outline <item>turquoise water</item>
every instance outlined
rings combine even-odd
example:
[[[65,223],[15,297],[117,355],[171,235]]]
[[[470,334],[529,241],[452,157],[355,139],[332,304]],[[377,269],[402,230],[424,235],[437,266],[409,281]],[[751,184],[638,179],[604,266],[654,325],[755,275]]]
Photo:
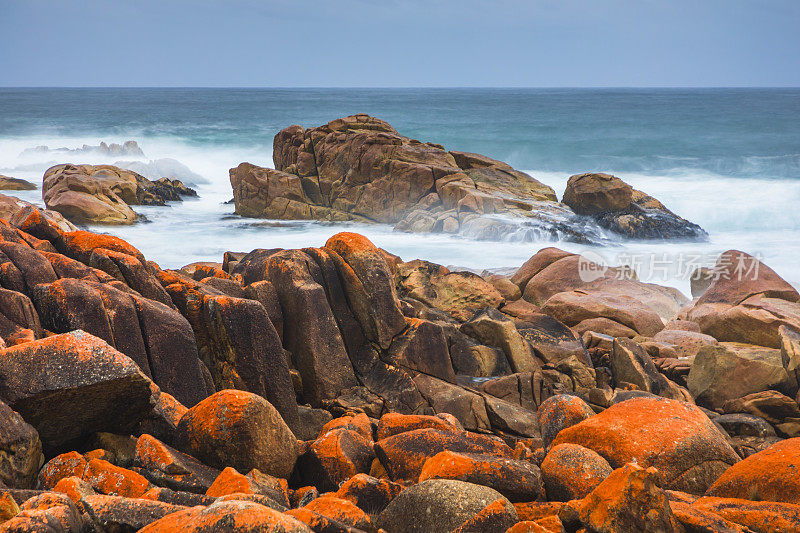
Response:
[[[711,235],[708,243],[623,243],[597,250],[609,263],[642,263],[641,277],[687,289],[680,262],[712,262],[716,253],[732,247],[757,254],[791,282],[800,283],[800,217],[797,213],[800,198],[800,89],[479,89],[0,89],[0,173],[40,182],[44,169],[55,163],[113,163],[127,157],[21,152],[41,144],[54,148],[137,140],[147,159],[174,158],[196,173],[201,199],[163,209],[139,208],[152,222],[127,228],[105,228],[110,232],[125,237],[164,267],[175,267],[196,260],[217,260],[226,249],[247,250],[256,247],[319,245],[342,227],[305,222],[275,226],[233,217],[233,206],[221,204],[232,196],[226,170],[244,160],[270,167],[273,134],[289,124],[315,126],[344,115],[363,111],[384,118],[405,135],[444,144],[447,148],[479,152],[505,161],[552,186],[560,196],[569,175],[589,171],[612,172],[663,201],[671,210],[703,226]],[[406,258],[422,257],[442,263],[477,269],[515,267],[546,243],[477,243],[457,238],[396,233],[387,227],[346,227],[366,232],[376,243]],[[20,194],[31,201],[39,198],[37,192]],[[586,249],[575,245],[563,245],[578,252]]]

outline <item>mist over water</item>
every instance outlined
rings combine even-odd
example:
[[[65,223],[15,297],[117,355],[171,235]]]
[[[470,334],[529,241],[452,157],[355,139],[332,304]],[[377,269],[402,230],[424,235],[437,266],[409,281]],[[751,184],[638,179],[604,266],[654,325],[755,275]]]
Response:
[[[98,164],[129,160],[175,159],[203,178],[196,186],[200,196],[165,208],[135,206],[150,222],[132,226],[92,228],[124,237],[163,267],[178,267],[197,260],[219,261],[225,250],[249,251],[254,248],[318,246],[339,230],[359,231],[403,259],[418,258],[475,269],[516,267],[542,247],[554,245],[577,252],[594,251],[611,263],[633,263],[642,279],[678,287],[688,294],[685,263],[712,265],[717,254],[732,247],[758,255],[788,281],[800,286],[800,123],[800,89],[606,90],[401,89],[396,90],[306,89],[0,89],[0,173],[39,183],[47,167],[65,162]],[[707,229],[711,239],[704,243],[622,241],[599,249],[567,243],[477,242],[454,237],[393,232],[392,227],[244,219],[234,215],[227,170],[243,161],[272,167],[272,137],[289,124],[315,126],[355,112],[367,112],[388,121],[404,135],[443,144],[446,148],[478,152],[507,162],[554,188],[560,198],[569,175],[589,171],[610,172],[662,201],[670,209]],[[118,143],[136,139],[146,157],[22,152],[37,146],[78,148],[84,144]],[[4,192],[41,204],[41,191]]]

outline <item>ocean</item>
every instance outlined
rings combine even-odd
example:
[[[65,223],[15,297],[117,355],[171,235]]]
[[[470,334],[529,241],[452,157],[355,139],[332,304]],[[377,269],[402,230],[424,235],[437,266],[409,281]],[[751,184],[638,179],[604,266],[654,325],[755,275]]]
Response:
[[[43,144],[53,149],[136,140],[144,153],[143,162],[170,157],[189,168],[200,197],[165,207],[135,207],[149,222],[126,227],[91,227],[126,239],[164,268],[175,268],[194,261],[220,261],[224,250],[248,251],[254,248],[321,246],[334,233],[344,230],[363,232],[377,244],[407,260],[417,258],[475,270],[516,268],[542,247],[555,246],[587,254],[613,265],[624,263],[635,267],[641,279],[677,287],[688,295],[690,271],[697,266],[712,266],[718,253],[733,248],[754,254],[797,287],[800,279],[800,89],[160,89],[24,89],[0,88],[0,173],[40,183],[45,169],[58,163],[110,163],[133,158],[29,150]],[[478,242],[452,236],[411,234],[392,231],[392,227],[308,222],[277,222],[241,218],[233,214],[228,169],[244,161],[272,167],[272,138],[287,125],[315,126],[362,111],[386,120],[405,136],[443,144],[446,148],[481,153],[506,162],[554,188],[560,198],[569,175],[587,172],[609,172],[654,196],[679,215],[701,225],[710,234],[707,242],[642,242],[621,240],[602,247],[553,242]],[[40,191],[20,192],[2,191],[42,205]]]

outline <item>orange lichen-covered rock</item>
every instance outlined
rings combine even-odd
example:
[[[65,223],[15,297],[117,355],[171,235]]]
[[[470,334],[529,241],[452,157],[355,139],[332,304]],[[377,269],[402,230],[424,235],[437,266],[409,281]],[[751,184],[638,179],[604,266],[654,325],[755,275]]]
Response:
[[[344,482],[336,493],[337,497],[350,501],[369,514],[379,514],[404,487],[400,484],[392,482],[388,480],[375,478],[367,474],[359,473]]]
[[[16,517],[0,526],[0,532],[20,532],[59,531],[74,532],[83,531],[84,522],[74,503],[64,494],[52,492],[45,492],[26,500],[20,507],[21,511]]]
[[[144,470],[149,479],[156,484],[165,485],[177,490],[195,492],[203,492],[208,489],[220,473],[217,469],[206,466],[194,458],[167,445],[148,434],[143,434],[136,440],[133,455],[133,461],[134,465]]]
[[[303,507],[302,508],[292,509],[285,513],[306,525],[312,530],[316,532],[335,533],[356,533],[363,530],[353,528],[347,525]]]
[[[241,471],[249,471],[254,468],[277,477],[287,478],[294,467],[299,451],[297,440],[276,409],[262,397],[248,392],[237,390],[223,390],[207,398],[190,409],[181,419],[176,432],[175,444],[177,448],[212,466],[220,468],[231,466]]]
[[[100,459],[90,459],[87,464],[83,477],[97,492],[108,495],[115,495],[133,498],[141,497],[149,488],[149,482],[142,476],[134,471],[119,467]]]
[[[453,533],[479,533],[495,531],[503,531],[514,525],[517,521],[517,517],[514,508],[509,501],[503,498],[496,500],[488,505],[453,531]]]
[[[537,413],[539,425],[542,433],[542,444],[546,449],[562,429],[572,426],[594,415],[594,411],[580,398],[573,395],[561,394],[549,397],[540,405]]]
[[[445,431],[459,431],[459,428],[453,423],[439,416],[423,415],[409,415],[397,413],[385,413],[379,420],[376,430],[376,440],[384,439],[400,433],[421,429],[430,428]]]
[[[499,439],[479,434],[463,431],[459,432],[445,431],[428,428],[401,433],[381,440],[375,443],[375,452],[392,479],[417,480],[425,463],[428,459],[445,450],[456,452],[492,455],[497,457],[512,458],[513,450]]]
[[[72,476],[61,479],[52,490],[55,492],[65,493],[70,499],[76,503],[86,496],[96,494],[90,483],[76,476]]]
[[[15,516],[20,512],[18,505],[10,492],[0,492],[0,524],[1,524],[9,520]]]
[[[298,470],[302,473],[303,479],[314,482],[319,490],[323,491],[336,490],[341,483],[359,473],[368,473],[375,456],[372,442],[359,433],[345,428],[341,427],[325,433],[313,443],[310,447],[298,460]]]
[[[288,493],[288,485],[286,480],[267,475],[255,469],[245,476],[231,467],[226,467],[206,492],[206,496],[219,497],[234,494],[256,494],[270,497],[275,502],[287,508],[289,504]]]
[[[754,454],[727,469],[707,491],[705,495],[727,498],[737,498],[758,501],[770,501],[800,504],[800,438],[793,438],[778,442],[764,450]]]
[[[55,457],[45,464],[38,474],[37,483],[37,488],[44,490],[52,490],[60,480],[72,476],[82,478],[87,465],[87,460],[82,455],[75,451],[71,451]]]
[[[536,465],[527,461],[483,455],[470,454],[442,451],[425,462],[418,481],[430,479],[455,479],[493,488],[513,502],[528,501],[543,499],[544,495],[541,472]]]
[[[233,493],[252,494],[255,492],[251,486],[250,480],[244,475],[240,473],[231,467],[226,467],[220,474],[211,486],[206,492],[206,496],[218,497]]]
[[[727,533],[749,533],[751,530],[739,524],[729,521],[714,513],[691,505],[687,503],[671,501],[670,506],[676,518],[685,529],[690,532],[698,531],[702,532]]]
[[[651,467],[646,469],[631,463],[614,471],[581,502],[579,509],[580,520],[590,531],[601,533],[621,533],[631,531],[675,532],[680,530],[664,491],[657,486],[657,471]]]
[[[506,533],[554,533],[554,530],[548,529],[540,525],[536,522],[532,521],[521,521],[511,527],[507,529]],[[559,533],[563,530],[563,528],[558,530]]]
[[[698,407],[686,403],[662,398],[634,398],[612,406],[602,412],[560,432],[552,443],[555,445],[565,443],[579,444],[596,452],[609,462],[612,468],[619,468],[632,461],[644,467],[654,466],[658,469],[657,478],[662,487],[692,493],[702,493],[731,465],[740,459],[727,441],[726,437]]]
[[[100,339],[81,331],[74,332],[53,336],[6,349],[0,359],[0,396],[30,424],[35,427],[45,448],[58,448],[78,439],[100,431],[123,433],[131,429],[151,408],[150,381],[132,360]]]
[[[344,416],[332,419],[324,425],[319,434],[320,437],[326,433],[334,429],[341,428],[349,429],[358,433],[371,442],[373,438],[372,424],[365,413],[360,413],[352,416]]]
[[[332,519],[346,525],[360,529],[366,529],[371,527],[371,521],[369,517],[365,512],[350,501],[331,495],[322,495],[305,505],[304,508],[318,514]]]
[[[406,321],[400,309],[393,274],[383,255],[376,246],[365,237],[355,233],[342,232],[331,237],[325,244],[325,250],[330,252],[341,277],[348,301],[366,336],[369,340],[387,349],[395,336],[401,332],[406,325]]]
[[[105,234],[93,233],[88,231],[79,230],[62,234],[63,243],[57,243],[57,248],[64,254],[85,264],[88,264],[92,252],[96,249],[101,248],[130,255],[138,259],[144,264],[146,260],[143,254],[137,249],[122,239],[111,235]]]
[[[386,508],[375,521],[377,526],[393,533],[423,533],[437,531],[453,531],[473,518],[491,504],[495,504],[487,513],[498,510],[501,505],[505,508],[510,521],[506,528],[519,520],[512,504],[496,491],[490,488],[455,480],[431,479],[412,486],[402,491]],[[494,503],[500,500],[500,504]]]
[[[520,503],[515,503],[514,506],[520,520],[523,521],[538,521],[543,518],[550,516],[557,516],[564,505],[562,502],[522,502]]]
[[[727,498],[704,497],[691,504],[693,508],[713,513],[727,520],[744,526],[757,533],[771,533],[795,531],[800,531],[800,505],[777,502],[755,502],[741,499]]]
[[[118,496],[98,495],[91,495],[84,498],[80,504],[81,509],[91,517],[92,522],[104,531],[137,531],[149,524],[168,515],[185,509],[184,506],[176,505],[147,499],[131,498],[126,498]]]
[[[548,499],[560,501],[568,501],[585,497],[601,483],[612,472],[612,468],[607,461],[594,451],[575,444],[559,444],[550,450],[541,465],[541,472]]]
[[[140,533],[201,533],[223,531],[227,533],[311,533],[311,529],[303,523],[292,517],[269,508],[252,502],[232,501],[221,501],[207,507],[193,507],[170,514],[142,528]]]

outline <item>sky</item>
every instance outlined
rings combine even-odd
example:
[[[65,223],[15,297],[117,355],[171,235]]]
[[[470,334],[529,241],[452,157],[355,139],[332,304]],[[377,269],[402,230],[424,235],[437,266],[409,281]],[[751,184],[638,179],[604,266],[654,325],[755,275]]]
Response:
[[[0,0],[0,86],[390,87],[613,87],[800,86],[800,0],[242,0]]]

